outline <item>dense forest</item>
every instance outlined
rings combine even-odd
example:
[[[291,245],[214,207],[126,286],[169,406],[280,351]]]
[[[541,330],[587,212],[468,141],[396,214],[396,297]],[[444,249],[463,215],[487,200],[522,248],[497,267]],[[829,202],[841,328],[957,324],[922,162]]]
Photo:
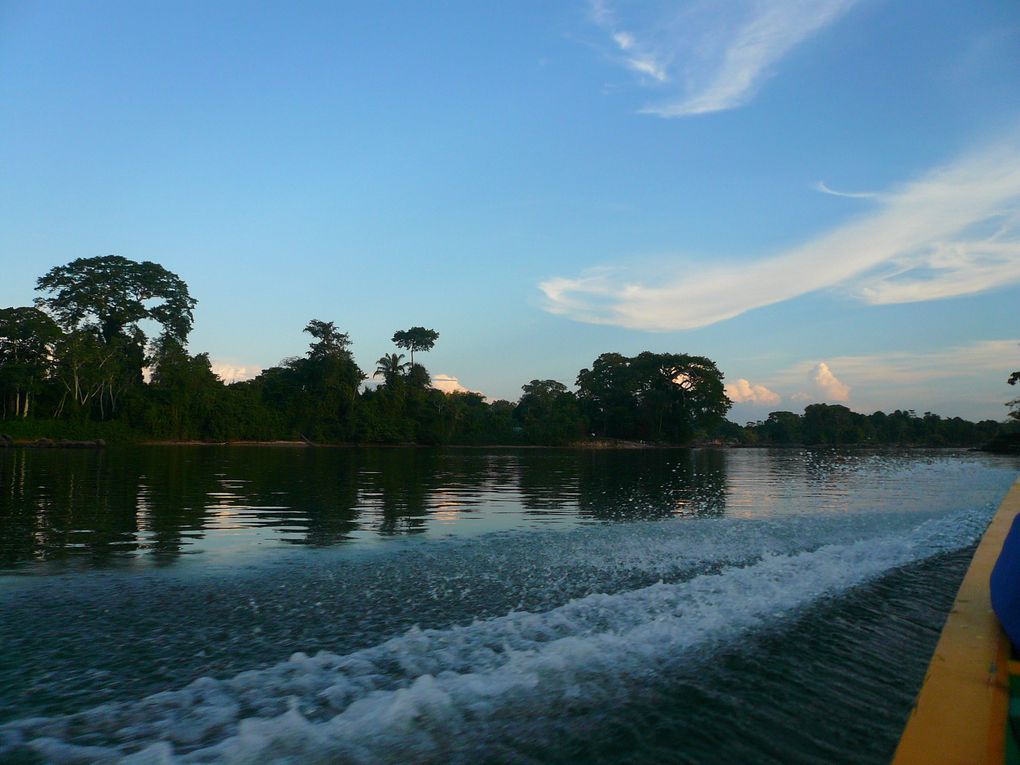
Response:
[[[107,256],[81,259],[54,268],[38,279],[35,306],[0,309],[0,418],[5,432],[30,435],[180,440],[255,440],[300,439],[313,442],[362,443],[561,445],[616,438],[674,445],[709,441],[745,445],[887,444],[940,446],[981,444],[1010,428],[991,420],[978,423],[911,412],[858,414],[841,405],[813,404],[803,414],[772,412],[765,421],[739,426],[724,419],[730,407],[720,371],[709,358],[681,354],[643,352],[633,357],[606,352],[575,377],[576,392],[556,380],[533,380],[524,385],[518,401],[487,401],[479,393],[437,391],[420,357],[435,346],[440,333],[420,325],[393,333],[393,348],[380,357],[370,377],[353,359],[351,338],[331,321],[313,319],[303,328],[311,340],[304,355],[287,358],[250,380],[226,384],[213,373],[207,353],[190,354],[187,345],[196,303],[183,280],[156,263]],[[146,336],[142,326],[159,328],[154,337]]]

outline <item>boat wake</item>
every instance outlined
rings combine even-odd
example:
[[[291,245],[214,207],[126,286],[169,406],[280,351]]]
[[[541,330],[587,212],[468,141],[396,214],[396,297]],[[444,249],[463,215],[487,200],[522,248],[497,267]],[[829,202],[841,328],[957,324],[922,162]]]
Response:
[[[540,726],[543,720],[632,697],[654,675],[729,642],[744,632],[776,625],[799,610],[904,566],[971,545],[980,537],[993,511],[987,509],[958,511],[894,530],[877,528],[857,538],[794,552],[769,552],[748,562],[726,563],[681,581],[662,582],[610,594],[590,594],[541,612],[516,611],[443,629],[413,629],[376,645],[347,653],[294,654],[286,662],[222,679],[202,678],[179,690],[155,694],[138,701],[110,703],[65,716],[16,720],[0,727],[0,758],[29,753],[55,763],[104,762],[149,763],[345,762],[356,763],[473,761],[499,729],[525,723]]]

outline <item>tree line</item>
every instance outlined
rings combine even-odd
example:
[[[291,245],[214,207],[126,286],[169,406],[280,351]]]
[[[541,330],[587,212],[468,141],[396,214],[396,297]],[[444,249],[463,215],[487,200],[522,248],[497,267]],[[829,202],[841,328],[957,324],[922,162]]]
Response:
[[[710,358],[684,354],[643,352],[633,357],[605,352],[577,374],[574,392],[558,380],[530,380],[517,401],[491,401],[472,391],[447,393],[432,387],[428,369],[414,357],[431,351],[440,337],[436,330],[420,326],[396,331],[391,338],[396,350],[381,355],[370,378],[353,359],[351,338],[331,321],[311,319],[304,328],[311,340],[304,355],[287,358],[250,380],[226,384],[212,371],[208,353],[190,354],[187,344],[197,302],[182,279],[159,264],[111,256],[78,259],[52,269],[38,279],[34,306],[0,309],[0,418],[29,431],[31,423],[53,428],[58,422],[83,428],[116,425],[136,437],[175,440],[253,440],[302,439],[315,442],[562,445],[598,438],[681,444],[711,439],[744,444],[790,444],[921,443],[933,445],[970,445],[1000,426],[907,413],[860,415],[842,406],[812,405],[801,415],[775,411],[767,420],[742,427],[724,420],[731,404],[724,391],[722,374]],[[158,328],[150,338],[144,328]]]
[[[0,309],[0,415],[3,419],[123,424],[139,435],[160,439],[304,439],[309,441],[445,444],[565,444],[589,438],[596,429],[601,436],[682,443],[720,424],[729,406],[719,371],[709,359],[681,354],[602,355],[578,376],[576,393],[555,380],[533,380],[523,386],[519,401],[487,401],[479,393],[445,393],[431,386],[430,374],[420,360],[440,339],[437,330],[420,326],[394,332],[392,341],[397,350],[382,354],[371,376],[377,384],[366,386],[369,375],[357,365],[351,351],[352,339],[333,322],[314,318],[303,328],[311,340],[304,355],[287,358],[250,380],[226,384],[213,373],[207,353],[191,354],[187,348],[196,302],[183,279],[154,262],[134,262],[118,255],[80,259],[52,269],[36,281],[39,295],[33,306]],[[145,327],[158,328],[148,337]]]
[[[867,415],[855,412],[843,405],[818,403],[807,406],[802,415],[787,411],[772,412],[764,420],[748,423],[742,427],[734,425],[721,429],[722,436],[743,445],[778,446],[831,446],[886,445],[938,447],[951,446],[977,447],[988,443],[1007,429],[1003,424],[992,420],[971,422],[958,417],[947,418],[928,412],[919,415],[912,411],[896,410],[889,414],[879,411]]]

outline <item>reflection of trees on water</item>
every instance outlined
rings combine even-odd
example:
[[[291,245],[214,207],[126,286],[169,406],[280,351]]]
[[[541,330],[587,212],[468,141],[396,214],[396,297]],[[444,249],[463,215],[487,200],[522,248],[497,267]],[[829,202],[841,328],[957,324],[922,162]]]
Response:
[[[187,496],[201,486],[202,470],[193,470],[171,450],[163,453],[158,461],[148,452],[131,455],[101,451],[27,450],[5,450],[0,456],[0,565],[9,566],[32,560],[84,559],[99,566],[130,554],[148,553],[158,563],[172,562],[181,552],[187,533],[201,533],[204,498]]]
[[[381,449],[370,452],[361,467],[358,480],[362,484],[361,503],[363,509],[379,516],[377,529],[381,534],[390,535],[401,533],[419,533],[425,530],[430,495],[434,489],[436,466],[436,455],[433,450],[411,449]]]
[[[102,453],[89,451],[67,453],[33,452],[18,449],[0,453],[0,558],[6,567],[29,560],[57,560],[73,556],[85,556],[95,563],[102,563],[108,558],[135,543],[138,527],[133,507],[138,488],[137,482],[124,475],[110,476],[111,469]]]
[[[207,497],[217,486],[211,454],[196,450],[190,451],[185,448],[146,449],[135,452],[110,455],[126,480],[136,480],[138,488],[134,509],[137,515],[142,544],[136,549],[147,551],[158,564],[173,563],[192,541],[203,536],[207,521]]]
[[[674,516],[709,517],[723,515],[726,503],[726,451],[705,449],[667,449],[618,452],[592,451],[580,464],[578,504],[580,515],[608,520],[659,518]]]
[[[494,477],[488,454],[449,455],[426,449],[281,449],[197,447],[160,447],[102,451],[10,450],[0,451],[0,567],[36,560],[80,559],[99,565],[142,555],[158,564],[171,563],[201,539],[241,530],[253,531],[281,542],[324,546],[344,541],[361,529],[388,535],[425,531],[431,514],[455,515],[472,509],[484,485]],[[517,475],[496,471],[497,480],[507,486]]]
[[[100,565],[141,555],[158,564],[170,564],[182,554],[207,547],[238,531],[279,542],[325,546],[349,540],[356,531],[388,535],[421,533],[436,522],[455,522],[467,515],[516,510],[517,504],[530,514],[579,512],[582,516],[610,519],[722,514],[724,505],[726,453],[708,450],[586,451],[507,451],[408,449],[281,449],[198,447],[162,447],[104,451],[10,450],[0,451],[0,567],[35,560],[77,559]]]
[[[518,466],[519,473],[518,482],[521,505],[531,513],[562,512],[566,509],[573,509],[577,504],[579,476],[584,459],[589,453],[570,450],[534,450],[522,454]]]
[[[280,532],[280,541],[320,546],[333,544],[349,538],[358,528],[358,457],[356,449],[261,448],[260,447],[218,449],[218,468],[222,475],[221,499],[224,506],[223,524],[233,523],[238,527],[277,528]]]
[[[493,458],[483,453],[466,450],[401,449],[365,450],[359,482],[361,486],[360,503],[363,511],[369,516],[378,515],[377,529],[381,534],[420,533],[426,530],[431,519],[438,517],[450,519],[474,510],[480,496],[493,479]]]
[[[23,450],[9,450],[0,455],[0,525],[3,529],[1,557],[5,566],[29,560],[61,559],[71,554],[83,554],[100,563],[111,551],[111,546],[132,537],[137,528],[134,513],[124,513],[116,498],[110,497],[110,483],[101,453],[75,452],[62,461],[47,453],[30,453]],[[134,483],[118,485],[119,494],[130,496],[138,490]]]

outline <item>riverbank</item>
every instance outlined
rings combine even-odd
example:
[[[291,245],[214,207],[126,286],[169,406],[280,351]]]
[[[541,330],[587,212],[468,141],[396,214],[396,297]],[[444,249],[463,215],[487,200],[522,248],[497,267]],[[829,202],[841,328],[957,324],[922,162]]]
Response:
[[[341,443],[315,442],[303,440],[273,440],[265,441],[243,440],[213,441],[191,440],[143,440],[136,444],[144,446],[223,446],[305,448],[355,448],[359,447],[380,448],[436,448],[473,449],[573,449],[612,450],[629,450],[674,448],[690,448],[704,444],[677,445],[607,439],[599,439],[563,445],[508,444],[454,444],[430,445],[411,443]]]
[[[52,446],[72,448],[81,444],[100,441],[109,446],[230,446],[296,448],[311,447],[348,448],[359,447],[384,448],[432,448],[437,447],[471,449],[573,449],[596,450],[634,450],[696,448],[751,449],[811,449],[824,448],[859,449],[889,448],[900,449],[950,449],[973,448],[999,453],[1011,454],[1020,453],[1020,434],[1006,434],[984,444],[954,442],[934,444],[920,442],[898,443],[867,441],[849,444],[815,443],[741,443],[732,438],[703,438],[683,444],[597,437],[565,444],[538,444],[513,442],[424,444],[411,442],[325,442],[299,438],[255,439],[160,439],[118,422],[108,422],[49,420],[7,420],[0,423],[0,449],[6,444],[21,447]]]
[[[87,449],[106,448],[106,443],[104,439],[81,440],[59,439],[42,438],[31,440],[23,440],[14,439],[5,434],[0,434],[0,449],[7,448],[66,448]]]

